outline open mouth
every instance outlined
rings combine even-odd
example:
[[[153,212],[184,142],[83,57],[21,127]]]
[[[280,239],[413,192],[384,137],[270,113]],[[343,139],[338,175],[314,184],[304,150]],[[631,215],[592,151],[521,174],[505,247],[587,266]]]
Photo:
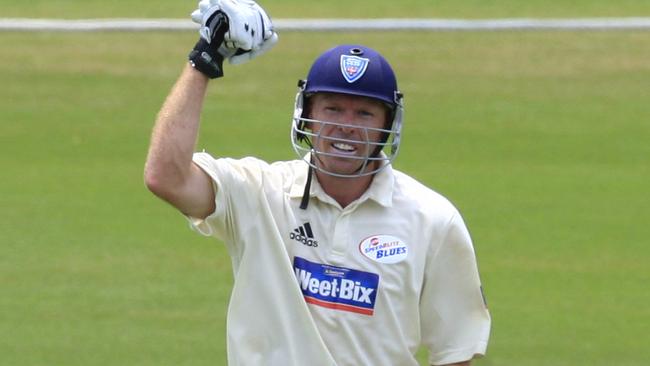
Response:
[[[333,143],[331,146],[336,150],[343,153],[350,154],[354,153],[357,149],[353,146],[352,145],[340,142],[336,142],[338,143]]]

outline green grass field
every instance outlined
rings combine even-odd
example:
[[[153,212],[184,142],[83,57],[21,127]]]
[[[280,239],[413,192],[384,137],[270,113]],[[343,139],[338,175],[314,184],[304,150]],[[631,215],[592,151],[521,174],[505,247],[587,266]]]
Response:
[[[459,18],[522,17],[599,17],[650,16],[650,3],[643,0],[575,0],[571,1],[547,0],[498,0],[494,1],[474,0],[455,1],[451,0],[402,0],[398,1],[380,0],[365,0],[343,3],[337,0],[306,1],[302,0],[262,0],[258,2],[265,7],[274,18],[309,18],[332,17],[357,18],[424,17]],[[28,3],[18,0],[3,0],[0,10],[0,17],[46,17],[64,18],[149,17],[180,18],[191,12],[191,8],[199,1],[147,0],[132,2],[113,0],[86,0],[82,2],[71,0],[33,0]]]
[[[211,87],[199,147],[221,156],[255,155],[270,160],[294,158],[288,138],[296,80],[304,76],[312,59],[328,46],[343,42],[362,42],[383,52],[396,68],[407,106],[402,151],[395,165],[450,198],[460,208],[473,236],[494,325],[487,356],[475,365],[561,366],[566,365],[647,366],[649,310],[650,164],[650,53],[649,32],[602,32],[284,33],[275,49],[252,63],[226,69],[226,77]],[[155,114],[178,74],[196,37],[194,33],[32,33],[0,32],[0,208],[0,364],[21,366],[54,365],[225,365],[225,314],[232,278],[229,258],[221,245],[191,232],[182,216],[147,192],[142,183],[142,169]],[[34,1],[35,16],[137,16],[115,2],[87,2],[87,8],[60,2]],[[559,16],[559,7],[536,0],[517,12],[514,0],[485,4],[486,17],[520,15]],[[168,1],[153,10],[139,4],[138,16],[181,17],[187,7]],[[481,17],[471,6],[442,2],[430,16]],[[320,15],[306,9],[286,11],[292,1],[274,1],[277,17],[346,15],[331,9]],[[602,15],[607,9],[606,1],[576,2],[566,14]],[[612,15],[644,15],[649,5],[625,0]],[[32,16],[25,4],[9,1],[1,16]],[[425,9],[427,2],[411,0],[415,8]],[[378,1],[378,8],[392,9],[388,1]],[[403,9],[399,16],[419,15]]]

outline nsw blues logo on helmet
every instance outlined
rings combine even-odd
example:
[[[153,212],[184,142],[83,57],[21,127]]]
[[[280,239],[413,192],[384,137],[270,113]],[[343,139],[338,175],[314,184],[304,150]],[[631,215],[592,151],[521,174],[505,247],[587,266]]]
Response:
[[[363,76],[367,68],[370,59],[360,57],[342,54],[340,60],[341,71],[344,77],[347,82],[352,83],[356,81]]]

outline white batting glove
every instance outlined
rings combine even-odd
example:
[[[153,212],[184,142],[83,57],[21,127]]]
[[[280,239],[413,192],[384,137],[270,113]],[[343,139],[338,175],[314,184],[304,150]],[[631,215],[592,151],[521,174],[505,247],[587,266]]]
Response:
[[[199,31],[202,38],[210,42],[213,36],[211,28],[205,24],[215,12],[221,11],[228,17],[228,30],[225,34],[223,44],[214,46],[219,46],[219,53],[229,60],[230,64],[238,64],[246,62],[268,51],[277,42],[278,37],[273,28],[273,24],[264,10],[255,2],[251,0],[200,0],[198,9],[192,13],[192,20],[202,25]]]

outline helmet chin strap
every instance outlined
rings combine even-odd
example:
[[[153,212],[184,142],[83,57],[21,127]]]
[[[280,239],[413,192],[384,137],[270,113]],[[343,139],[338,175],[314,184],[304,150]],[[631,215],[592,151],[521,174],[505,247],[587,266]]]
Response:
[[[302,198],[301,200],[300,209],[306,210],[308,206],[309,200],[309,196],[312,178],[313,173],[313,169],[311,165],[308,165],[307,181],[306,182]],[[313,156],[312,158],[311,157],[313,163]]]
[[[310,160],[311,164],[308,164],[308,169],[307,178],[302,196],[300,205],[300,209],[306,210],[309,203],[311,183],[312,181],[312,175],[314,175],[314,155],[313,151]],[[370,163],[372,164],[376,162],[372,162],[368,163],[367,160],[362,166],[354,172],[360,172],[366,169]],[[325,171],[320,170],[325,174],[330,174]]]

